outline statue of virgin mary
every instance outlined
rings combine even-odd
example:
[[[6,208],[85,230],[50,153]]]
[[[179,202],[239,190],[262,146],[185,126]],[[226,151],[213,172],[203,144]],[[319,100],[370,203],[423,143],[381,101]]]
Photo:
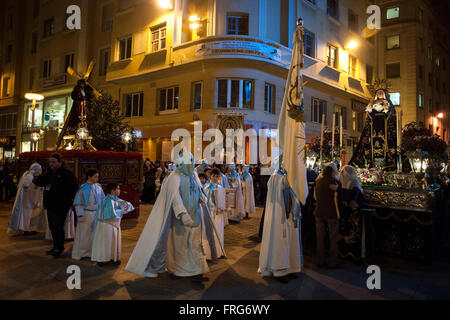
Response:
[[[349,164],[360,167],[376,167],[388,171],[395,170],[397,166],[397,140],[396,117],[396,111],[390,99],[386,83],[383,81],[377,83],[371,88],[376,88],[373,101],[370,102],[366,109],[366,119],[364,128],[358,145]]]

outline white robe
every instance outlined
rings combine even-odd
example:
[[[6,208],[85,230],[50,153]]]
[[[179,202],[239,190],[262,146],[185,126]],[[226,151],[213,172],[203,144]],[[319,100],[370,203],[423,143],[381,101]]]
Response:
[[[100,262],[120,261],[122,249],[121,240],[121,226],[120,226],[122,215],[135,210],[131,203],[116,197],[117,201],[113,201],[113,207],[115,208],[114,217],[103,221],[98,219],[98,209],[96,215],[95,229],[92,242],[92,247],[90,255],[91,257],[91,261]],[[111,201],[111,197],[106,197],[101,206],[107,201]]]
[[[90,257],[92,243],[95,224],[94,225],[95,218],[95,214],[99,204],[102,202],[105,197],[102,188],[100,184],[95,184],[91,186],[87,186],[92,189],[85,189],[90,191],[88,195],[88,199],[84,199],[83,188],[87,187],[84,185],[77,191],[74,204],[76,213],[78,218],[74,242],[72,249],[72,259],[79,260],[84,257]],[[87,203],[87,205],[82,205]]]
[[[243,176],[242,179],[242,185],[244,197],[244,204],[245,212],[246,212],[250,215],[254,215],[256,211],[255,208],[254,190],[252,177],[249,173],[249,175]]]
[[[11,217],[8,223],[8,233],[14,233],[19,231],[37,231],[45,229],[45,224],[42,224],[43,206],[43,188],[37,186],[32,183],[33,175],[31,172],[27,172],[20,180],[16,197],[12,212]]]
[[[301,271],[301,254],[299,228],[294,228],[294,219],[300,221],[300,203],[295,199],[289,219],[286,218],[286,210],[284,194],[284,190],[289,189],[289,185],[286,175],[281,176],[276,171],[270,178],[268,184],[268,190],[265,211],[265,215],[258,271],[263,276],[271,276],[280,277],[292,273],[296,273]],[[291,196],[295,196],[291,190]]]
[[[175,171],[170,175],[162,186],[161,191],[126,267],[127,271],[147,277],[156,277],[167,270],[177,276],[185,277],[199,275],[205,273],[209,270],[206,260],[202,250],[202,239],[201,221],[197,221],[193,218],[196,226],[193,227],[184,225],[180,218],[181,213],[187,212],[180,193],[180,189],[181,175]]]
[[[72,209],[70,209],[67,215],[64,226],[65,236],[65,240],[67,240],[74,239],[75,235],[75,216]],[[49,228],[47,215],[47,211],[44,209],[45,220],[46,224],[46,230],[45,239],[48,240],[53,240],[50,229]]]
[[[225,256],[225,252],[222,252],[222,248],[224,248],[224,217],[223,213],[225,208],[225,191],[223,187],[218,184],[214,187],[214,191],[210,182],[205,188],[205,191],[208,197],[208,203],[217,233],[214,237],[215,250],[218,256]],[[203,233],[202,237],[203,241],[203,247],[205,251],[205,255],[207,260],[211,260],[212,256],[208,241],[206,239],[206,235],[205,228],[202,228]]]
[[[228,219],[234,221],[239,221],[243,218],[245,217],[244,196],[243,198],[242,186],[240,178],[237,174],[234,180],[235,181],[229,181],[230,188],[231,188],[235,189],[236,193],[235,192],[236,195],[235,208],[229,208],[228,211]]]

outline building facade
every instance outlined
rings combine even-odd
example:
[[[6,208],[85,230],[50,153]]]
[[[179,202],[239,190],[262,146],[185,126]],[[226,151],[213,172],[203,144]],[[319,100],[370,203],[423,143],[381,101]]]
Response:
[[[152,160],[167,160],[173,143],[169,140],[174,129],[185,128],[193,133],[195,121],[202,121],[203,130],[219,127],[219,116],[238,114],[243,115],[243,129],[261,129],[276,128],[281,107],[291,55],[292,39],[298,17],[302,18],[305,29],[305,78],[304,99],[308,143],[320,134],[320,121],[324,113],[327,127],[331,127],[333,114],[342,115],[348,160],[363,125],[365,107],[371,97],[366,87],[376,76],[383,77],[379,67],[385,63],[376,55],[381,55],[382,31],[372,38],[362,37],[367,18],[366,9],[372,1],[328,0],[151,0],[27,0],[22,2],[25,7],[23,21],[19,44],[24,44],[18,66],[7,70],[3,56],[1,67],[2,81],[10,72],[14,73],[16,106],[10,98],[0,100],[2,113],[9,104],[17,113],[16,152],[29,151],[31,146],[30,132],[33,126],[42,129],[39,150],[52,149],[72,105],[70,94],[77,81],[65,72],[69,65],[82,74],[92,59],[96,61],[90,80],[91,85],[110,94],[119,102],[128,121],[137,130],[141,151]],[[64,24],[68,16],[66,9],[74,3],[81,8],[81,30],[68,30]],[[29,102],[22,98],[26,92],[35,92],[46,96],[34,112],[34,124]],[[247,150],[257,153],[257,149],[247,145]],[[401,93],[402,109],[406,94]],[[5,53],[6,40],[0,40]]]
[[[447,25],[441,22],[434,7],[428,1],[418,0],[416,1],[377,1],[382,13],[382,27],[377,36],[377,68],[379,77],[389,79],[392,85],[391,92],[391,98],[398,109],[403,110],[403,124],[414,122],[421,123],[449,143],[449,130],[450,104],[448,88],[450,81],[450,76],[448,63],[450,58],[450,37]]]

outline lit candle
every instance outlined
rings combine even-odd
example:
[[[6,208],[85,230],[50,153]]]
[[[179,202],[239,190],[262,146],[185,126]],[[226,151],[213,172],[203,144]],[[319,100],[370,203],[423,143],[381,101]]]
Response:
[[[341,112],[340,117],[340,148],[343,148],[343,117]]]
[[[334,113],[333,112],[332,125],[332,147],[331,151],[332,155],[332,160],[334,160],[334,154],[335,138],[335,133],[336,117],[335,119],[336,114]]]
[[[320,148],[320,165],[322,165],[322,154],[323,148],[324,134],[325,118],[325,114],[322,114],[321,131]]]

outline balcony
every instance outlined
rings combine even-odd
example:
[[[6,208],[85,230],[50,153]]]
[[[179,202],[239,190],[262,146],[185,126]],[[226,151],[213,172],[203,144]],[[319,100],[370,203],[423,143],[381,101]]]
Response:
[[[292,51],[288,48],[281,45],[275,42],[270,41],[248,36],[236,36],[216,36],[204,38],[195,41],[182,44],[173,48],[173,54],[172,59],[175,65],[207,59],[223,58],[232,59],[241,59],[262,60],[279,66],[285,68],[289,68]]]
[[[65,73],[56,75],[46,78],[42,79],[42,86],[43,88],[47,88],[55,86],[62,85],[66,84],[67,80],[67,75]]]

